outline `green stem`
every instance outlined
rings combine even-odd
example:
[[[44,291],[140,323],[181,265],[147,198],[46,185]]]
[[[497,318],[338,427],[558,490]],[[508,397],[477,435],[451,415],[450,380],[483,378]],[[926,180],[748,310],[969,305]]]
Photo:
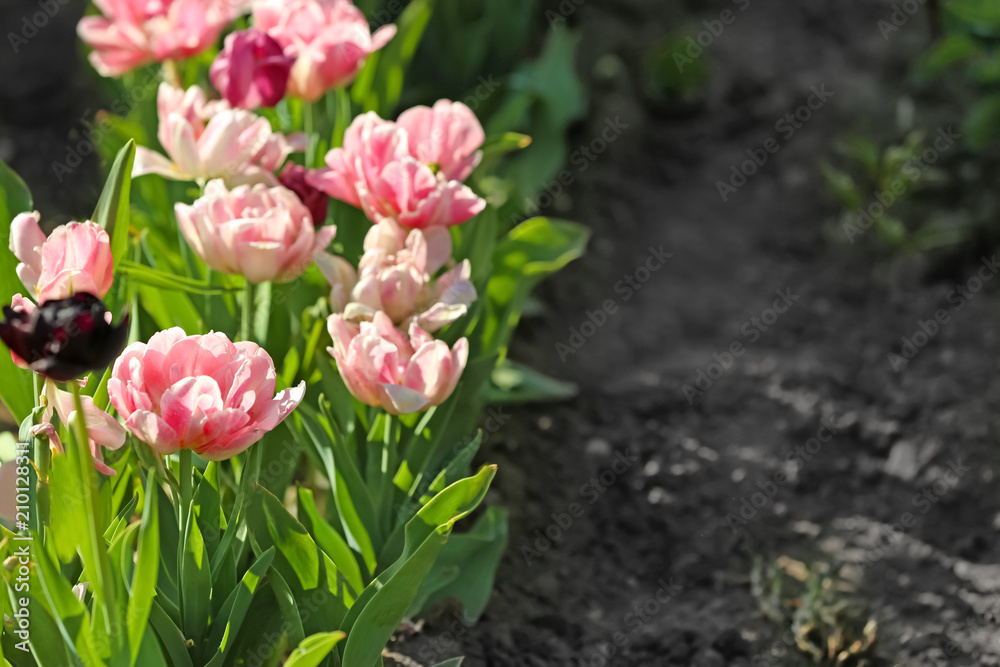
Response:
[[[346,130],[352,120],[353,111],[350,96],[346,88],[342,86],[335,90],[337,104],[337,108],[331,146],[334,148],[342,146]]]
[[[70,385],[74,399],[75,415],[71,426],[74,430],[76,451],[74,457],[78,463],[89,536],[88,544],[80,546],[91,550],[90,558],[85,558],[84,562],[91,561],[96,567],[95,575],[97,592],[103,604],[105,621],[115,648],[113,655],[120,655],[123,648],[128,651],[124,644],[125,636],[120,630],[122,626],[120,610],[116,600],[116,583],[113,577],[103,534],[97,522],[97,517],[101,514],[98,496],[94,492],[99,484],[89,444],[89,438],[79,383],[71,380]]]
[[[247,279],[244,286],[243,305],[241,325],[241,340],[246,341],[251,341],[252,337],[252,315],[254,299],[254,285]]]
[[[303,102],[303,115],[304,131],[309,139],[309,144],[306,155],[306,167],[311,168],[316,167],[316,154],[318,146],[318,137],[315,128],[315,108],[313,103],[307,102]]]
[[[187,514],[190,506],[192,494],[192,452],[188,449],[181,449],[179,453],[180,501],[180,513],[182,521],[182,530],[187,521]]]

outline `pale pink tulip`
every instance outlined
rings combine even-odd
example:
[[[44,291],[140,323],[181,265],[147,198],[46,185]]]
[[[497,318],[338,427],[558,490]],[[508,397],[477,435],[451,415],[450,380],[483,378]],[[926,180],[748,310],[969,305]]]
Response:
[[[17,215],[11,225],[9,248],[20,262],[17,273],[25,287],[38,303],[66,298],[78,292],[90,293],[100,298],[108,292],[113,282],[113,266],[109,235],[98,225],[89,221],[81,223],[73,222],[57,227],[47,239],[39,226],[40,214],[34,212]]]
[[[239,3],[231,0],[94,0],[102,15],[83,17],[78,26],[79,37],[93,49],[90,59],[94,67],[104,76],[115,77],[150,63],[189,58],[198,54],[215,44],[225,27],[239,12]]]
[[[242,185],[230,190],[219,180],[208,183],[204,196],[190,205],[178,203],[175,209],[181,231],[193,249],[213,270],[242,275],[252,282],[288,282],[300,276],[319,253],[324,251],[336,235],[336,226],[327,226],[315,231],[310,211],[293,192],[283,187],[268,188],[263,185],[248,186]]]
[[[328,326],[334,345],[329,351],[335,359],[340,373],[352,395],[365,404],[381,408],[393,415],[414,413],[441,404],[453,393],[468,360],[468,341],[462,337],[451,350],[446,343],[435,339],[415,324],[411,324],[408,336],[394,327],[387,314],[378,312],[372,322],[350,323],[337,314],[330,317]]]
[[[372,227],[366,239],[366,251],[359,265],[359,277],[343,310],[344,319],[354,322],[372,320],[377,312],[384,312],[396,326],[406,330],[413,322],[425,331],[431,333],[463,316],[476,298],[476,291],[470,280],[471,266],[467,259],[436,280],[432,278],[444,262],[431,263],[428,242],[422,230],[411,230],[402,248],[392,248],[392,238],[380,233],[378,228],[391,225],[391,220]]]
[[[475,114],[464,103],[439,100],[433,107],[419,106],[404,111],[398,118],[397,124],[407,131],[410,154],[420,162],[431,166],[447,180],[464,181],[481,161],[482,153],[479,149],[485,141],[485,133]]]
[[[190,180],[203,182],[220,177],[230,185],[240,183],[253,184],[257,183],[278,184],[274,172],[281,167],[291,152],[304,149],[307,139],[302,135],[285,136],[273,132],[268,121],[249,111],[231,108],[226,101],[208,101],[204,90],[195,85],[184,91],[165,82],[160,85],[157,99],[159,124],[158,138],[167,156],[142,147],[137,148],[133,177],[154,173],[172,180]]]
[[[103,449],[118,450],[126,442],[126,432],[122,425],[110,415],[97,407],[90,396],[80,396],[84,414],[84,421],[88,431],[89,443],[95,466],[102,474],[115,475],[115,471],[105,464],[103,454]],[[47,439],[51,447],[59,453],[63,453],[64,449],[56,428],[51,422],[54,410],[64,425],[71,429],[76,412],[74,396],[70,393],[59,389],[52,380],[46,379],[45,386],[46,407],[39,424],[31,427],[30,431],[33,436]]]
[[[478,122],[471,118],[476,127],[470,125],[463,106],[440,101],[434,109],[416,110],[405,119],[416,134],[412,137],[403,124],[381,120],[373,111],[357,117],[346,132],[343,147],[331,150],[326,157],[327,168],[308,175],[310,183],[335,198],[361,208],[371,221],[378,223],[389,217],[407,228],[422,229],[453,226],[469,220],[485,208],[485,201],[452,176],[466,177],[481,157],[476,150],[480,144]]]
[[[125,424],[135,437],[149,445],[162,456],[184,449],[192,450],[207,460],[226,460],[245,450],[282,422],[303,401],[305,382],[276,394],[276,371],[272,360],[265,350],[250,342],[233,343],[222,333],[188,336],[179,327],[153,334],[148,344],[136,343],[128,347],[114,365],[108,389],[112,404],[126,420]]]
[[[289,94],[309,102],[319,100],[327,90],[350,84],[368,56],[384,47],[397,31],[394,25],[383,26],[372,34],[363,13],[348,0],[260,0],[254,4],[253,11],[255,27],[266,32],[282,46],[285,54],[296,59],[289,82]]]

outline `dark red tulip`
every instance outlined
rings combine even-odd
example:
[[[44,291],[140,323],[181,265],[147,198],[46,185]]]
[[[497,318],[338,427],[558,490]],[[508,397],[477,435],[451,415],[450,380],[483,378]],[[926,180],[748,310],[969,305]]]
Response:
[[[285,55],[279,43],[267,34],[257,29],[233,32],[226,38],[224,50],[219,54],[210,69],[210,80],[232,106],[251,110],[261,107],[273,107],[285,96],[291,70],[296,58]]]
[[[0,321],[0,338],[15,354],[26,362],[31,370],[59,382],[74,380],[91,371],[102,370],[111,364],[119,354],[127,341],[129,328],[127,316],[117,327],[110,324],[105,304],[93,294],[78,293],[68,298],[45,302],[30,313],[3,306],[4,321]]]
[[[290,162],[279,176],[280,183],[286,188],[294,192],[307,207],[312,215],[314,226],[318,228],[324,225],[327,217],[329,202],[329,196],[308,183],[306,178],[309,171],[304,167]]]

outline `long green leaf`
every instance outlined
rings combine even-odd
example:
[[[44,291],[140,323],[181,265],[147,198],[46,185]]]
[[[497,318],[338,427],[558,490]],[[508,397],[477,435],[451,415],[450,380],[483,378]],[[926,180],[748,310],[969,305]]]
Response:
[[[112,166],[92,219],[108,232],[111,240],[111,247],[113,259],[116,265],[125,257],[127,250],[130,212],[129,206],[132,172],[135,156],[135,141],[130,139],[118,154]]]
[[[0,304],[9,304],[14,294],[26,292],[16,273],[17,259],[8,249],[10,237],[10,224],[16,215],[34,210],[30,192],[22,179],[2,161],[0,161]],[[17,368],[13,363],[8,353],[4,352],[0,357],[0,375],[4,380],[0,385],[0,398],[19,422],[30,413],[34,402],[31,373]]]
[[[242,625],[248,610],[265,574],[272,563],[275,553],[274,547],[263,552],[244,576],[239,586],[229,595],[213,625],[212,632],[206,644],[209,651],[216,651],[206,667],[219,667],[224,664],[225,657]]]
[[[355,594],[359,594],[364,588],[360,568],[350,548],[346,542],[320,514],[316,506],[311,489],[299,488],[298,493],[300,520],[304,521],[317,543],[329,556],[354,590]]]
[[[318,667],[332,651],[338,642],[346,636],[343,632],[332,632],[330,633],[318,633],[305,639],[294,649],[283,667]]]
[[[158,503],[155,494],[157,480],[155,474],[150,474],[148,478],[143,513],[139,532],[138,545],[130,596],[128,601],[126,621],[130,645],[130,664],[135,666],[146,634],[147,624],[151,609],[158,577],[160,560]]]

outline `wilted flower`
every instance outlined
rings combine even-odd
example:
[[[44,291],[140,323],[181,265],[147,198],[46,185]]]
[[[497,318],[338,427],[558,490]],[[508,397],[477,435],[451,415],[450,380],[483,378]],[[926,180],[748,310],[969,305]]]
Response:
[[[181,231],[195,252],[215,271],[244,275],[250,282],[259,283],[268,281],[287,282],[300,276],[319,253],[329,245],[336,233],[336,226],[327,226],[315,231],[311,213],[293,192],[283,187],[268,188],[263,185],[248,186],[243,185],[229,191],[221,181],[212,181],[207,185],[204,196],[190,205],[178,203],[175,210]]]
[[[139,439],[164,456],[185,449],[192,450],[207,460],[226,460],[245,450],[282,422],[304,398],[305,382],[276,394],[276,373],[272,359],[265,350],[250,342],[233,343],[222,333],[188,336],[179,327],[155,333],[148,343],[136,343],[129,346],[115,363],[108,388],[112,404],[126,420],[126,427]]]
[[[285,95],[294,58],[285,55],[280,43],[256,28],[232,33],[225,39],[225,48],[217,57],[210,69],[211,81],[231,106],[252,110],[261,107],[274,107]]]
[[[169,179],[202,181],[220,178],[230,184],[247,183],[278,183],[273,173],[281,166],[290,152],[304,149],[308,141],[305,135],[284,136],[273,132],[268,121],[249,111],[231,108],[226,101],[208,101],[204,91],[197,86],[184,90],[162,82],[157,97],[159,123],[158,138],[169,158],[143,147],[137,148],[133,177],[154,173]]]
[[[472,112],[462,104],[440,101],[431,109],[420,107],[404,112],[398,123],[382,120],[373,111],[357,117],[346,132],[343,147],[331,150],[326,157],[327,168],[310,174],[309,182],[333,197],[361,208],[374,223],[389,217],[405,227],[421,229],[452,226],[467,221],[485,208],[485,202],[459,180],[466,178],[481,158],[478,150],[484,132]]]
[[[92,294],[78,292],[69,298],[47,301],[35,308],[24,299],[14,299],[20,307],[3,306],[4,321],[0,322],[0,338],[22,364],[31,370],[59,382],[69,382],[89,372],[104,369],[114,360],[126,342],[128,334],[128,317],[116,327],[110,324],[110,316],[103,302]]]
[[[406,330],[414,322],[423,330],[431,333],[463,316],[476,298],[476,290],[470,281],[471,265],[467,259],[434,281],[433,275],[443,266],[443,260],[431,262],[426,238],[422,230],[411,230],[403,247],[391,247],[379,232],[380,224],[371,229],[366,240],[366,247],[373,246],[365,252],[359,266],[359,275],[351,292],[351,298],[342,311],[344,319],[355,322],[372,319],[378,311],[385,312],[396,326]]]
[[[82,223],[73,222],[57,227],[47,239],[39,225],[40,215],[35,212],[17,215],[10,227],[10,249],[20,262],[16,271],[26,289],[40,302],[68,297],[77,292],[91,293],[100,298],[107,293],[113,282],[113,266],[109,235],[98,225],[89,221]]]
[[[126,442],[126,430],[110,415],[96,406],[92,398],[88,396],[80,396],[89,439],[89,446],[96,468],[105,475],[116,475],[115,471],[104,463],[103,449],[117,450]],[[32,436],[47,438],[51,447],[62,453],[64,449],[57,430],[51,422],[54,409],[64,425],[72,425],[76,410],[74,397],[71,393],[58,389],[53,381],[47,380],[45,384],[46,407],[42,415],[41,422],[30,429]]]
[[[415,324],[411,324],[408,336],[394,327],[387,314],[380,312],[375,314],[372,322],[363,322],[359,325],[347,322],[339,315],[331,315],[328,326],[334,345],[329,351],[336,360],[339,372],[352,395],[365,404],[380,407],[392,415],[408,414],[441,404],[453,393],[468,360],[468,341],[462,337],[451,350],[446,343],[435,339]]]
[[[318,101],[327,90],[350,84],[368,56],[384,47],[397,31],[394,25],[383,26],[372,35],[363,13],[348,0],[259,0],[253,7],[254,24],[257,28],[265,31],[283,47],[285,54],[295,58],[289,84],[289,94],[310,102]]]
[[[329,196],[308,183],[307,178],[309,170],[297,164],[289,163],[281,173],[279,177],[280,184],[293,191],[310,210],[315,227],[324,226],[329,208]]]
[[[103,16],[85,16],[78,24],[78,33],[82,40],[93,48],[90,59],[95,68],[104,76],[115,77],[152,62],[189,58],[202,52],[215,43],[226,26],[237,14],[238,3],[227,0],[94,0]]]

